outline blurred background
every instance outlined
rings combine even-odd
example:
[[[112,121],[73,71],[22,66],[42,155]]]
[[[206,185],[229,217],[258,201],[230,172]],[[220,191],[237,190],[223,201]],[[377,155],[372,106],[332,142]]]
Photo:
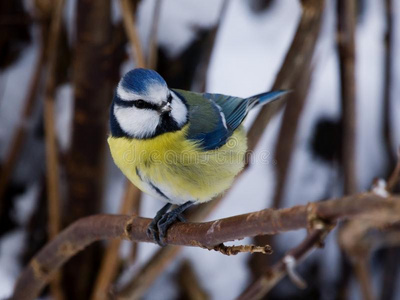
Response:
[[[106,142],[108,131],[108,111],[114,89],[121,75],[136,67],[157,69],[171,87],[246,97],[275,88],[292,89],[285,108],[272,117],[255,111],[246,119],[245,126],[250,132],[249,144],[255,158],[223,198],[196,215],[196,220],[211,220],[273,207],[289,207],[369,190],[375,178],[386,178],[394,168],[400,143],[400,84],[400,43],[400,0],[394,0],[218,0],[102,0],[15,0],[0,2],[0,298],[9,297],[20,272],[34,254],[61,230],[78,218],[99,213],[138,213],[142,216],[153,217],[162,204],[132,187],[113,163]],[[272,244],[274,255],[246,254],[228,256],[198,248],[169,246],[162,249],[152,244],[107,241],[90,246],[64,266],[41,296],[45,299],[234,299],[256,278],[305,238],[306,230],[278,235],[274,238],[244,239],[241,244]],[[328,235],[324,248],[316,250],[297,269],[307,283],[307,288],[301,290],[286,278],[267,294],[268,299],[400,299],[400,248],[382,244],[373,251],[357,253],[370,259],[368,281],[364,280],[340,241],[339,228]]]

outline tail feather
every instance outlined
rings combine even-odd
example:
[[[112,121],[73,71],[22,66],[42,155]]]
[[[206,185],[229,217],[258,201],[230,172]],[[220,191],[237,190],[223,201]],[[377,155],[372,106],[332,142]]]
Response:
[[[279,99],[286,94],[292,91],[288,90],[274,90],[276,91],[272,91],[259,94],[253,96],[249,98],[248,97],[249,102],[250,106],[249,104],[248,110],[249,110],[256,106],[260,105],[264,105],[272,102]]]

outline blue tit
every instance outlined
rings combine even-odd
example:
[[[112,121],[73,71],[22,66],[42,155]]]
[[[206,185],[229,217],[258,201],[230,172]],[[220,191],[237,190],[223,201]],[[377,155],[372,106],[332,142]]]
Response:
[[[243,168],[247,144],[246,134],[241,124],[250,110],[255,107],[271,103],[287,92],[279,90],[260,94],[248,98],[244,98],[208,93],[198,93],[176,89],[170,89],[164,79],[156,71],[138,68],[130,71],[123,76],[116,89],[110,111],[110,125],[111,133],[108,139],[110,150],[115,163],[129,180],[141,190],[165,202],[165,206],[158,212],[148,228],[147,234],[162,246],[168,227],[175,222],[184,220],[182,216],[183,211],[192,205],[209,201],[229,188],[235,177]],[[178,205],[175,209],[169,211],[172,204]]]

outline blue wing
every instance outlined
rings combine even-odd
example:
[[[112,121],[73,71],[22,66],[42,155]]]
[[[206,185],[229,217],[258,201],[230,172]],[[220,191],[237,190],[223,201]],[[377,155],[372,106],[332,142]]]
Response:
[[[194,140],[201,143],[200,144],[204,151],[216,149],[224,145],[228,139],[244,120],[248,113],[254,106],[266,104],[278,99],[288,92],[283,90],[269,92],[260,94],[247,98],[242,98],[217,94],[206,93],[202,94],[179,90],[173,90],[185,99],[189,106],[190,124],[188,135],[188,139]]]

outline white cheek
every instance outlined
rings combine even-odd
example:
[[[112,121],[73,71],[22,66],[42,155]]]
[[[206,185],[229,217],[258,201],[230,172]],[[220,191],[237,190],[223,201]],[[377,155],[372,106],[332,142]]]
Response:
[[[160,118],[157,112],[152,110],[144,109],[139,109],[135,107],[129,107],[131,108],[114,106],[114,113],[117,120],[123,131],[134,137],[139,138],[143,138],[152,136],[155,132],[159,122]]]
[[[187,109],[185,104],[172,92],[171,93],[173,97],[173,101],[171,103],[172,110],[171,111],[171,115],[180,127],[181,126],[186,123],[187,119]]]

